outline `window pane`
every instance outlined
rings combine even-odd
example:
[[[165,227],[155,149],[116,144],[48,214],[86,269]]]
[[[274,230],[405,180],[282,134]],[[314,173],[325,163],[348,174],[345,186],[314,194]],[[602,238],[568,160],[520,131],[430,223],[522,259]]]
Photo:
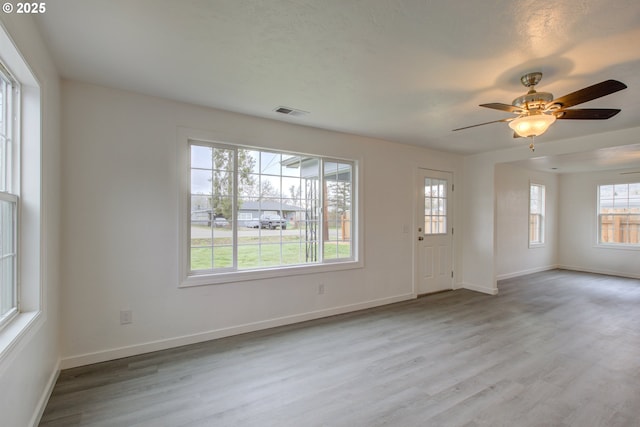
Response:
[[[0,191],[6,192],[10,192],[12,189],[11,177],[12,173],[12,156],[11,152],[12,138],[11,120],[12,114],[12,98],[13,86],[3,74],[0,74]]]
[[[260,152],[256,150],[246,149],[242,148],[238,148],[238,163],[237,170],[242,174],[249,174],[247,173],[260,174]]]
[[[544,243],[545,204],[545,186],[538,184],[531,184],[530,187],[529,212],[529,244],[540,244]]]
[[[328,161],[327,160],[324,164],[324,173],[325,177],[331,176],[332,175],[336,175],[338,170],[338,164],[334,162]]]
[[[282,154],[282,175],[289,177],[301,177],[301,157],[299,156]]]
[[[247,200],[252,200],[257,201],[260,197],[260,174],[246,174],[248,175],[243,175],[241,179],[239,179],[239,189],[238,196],[245,198]]]
[[[234,169],[233,161],[234,155],[234,151],[229,149],[219,148],[213,148],[213,169],[221,171],[233,171]]]
[[[301,182],[299,178],[289,177],[283,177],[281,181],[282,189],[282,197],[287,198],[291,200],[300,200],[302,195],[301,188]]]
[[[613,205],[613,212],[618,213],[626,213],[629,203],[629,184],[614,184]]]
[[[16,202],[2,199],[0,202],[0,321],[14,312],[17,306],[17,286],[15,274],[16,260],[15,224],[16,222],[15,214],[16,208]]]
[[[231,149],[206,145],[191,144],[191,174],[190,253],[190,271],[210,270],[214,268],[229,268],[233,266],[233,238],[232,227],[234,219],[233,201],[234,165],[235,152]]]
[[[261,162],[260,165],[260,173],[265,174],[280,175],[281,159],[281,155],[276,153],[268,152],[261,152],[260,155]]]
[[[627,184],[617,184],[615,185],[614,186],[614,197],[616,198],[620,198],[627,199],[629,195],[628,191],[629,189],[629,185]]]
[[[305,257],[305,248],[304,244],[298,243],[288,243],[283,245],[283,264],[301,264],[306,262]]]
[[[192,145],[191,150],[191,167],[193,168],[212,169],[212,157],[213,149],[210,147],[206,147],[202,146]]]
[[[191,194],[212,194],[212,186],[213,174],[211,170],[207,170],[193,169],[191,172]]]
[[[281,244],[266,243],[260,245],[259,264],[260,266],[265,267],[280,265],[281,263]]]
[[[213,248],[213,268],[228,268],[233,267],[233,247],[230,245],[225,245],[221,244],[217,245]]]
[[[538,214],[530,214],[530,224],[529,235],[530,243],[541,243],[541,224],[540,222],[542,217]]]
[[[447,209],[446,205],[447,199],[447,180],[432,178],[425,178],[425,198],[424,202],[425,208],[425,234],[447,234],[447,228],[446,217]]]
[[[602,185],[604,186],[600,186],[600,192],[599,190],[600,198],[601,199],[613,199],[613,193],[614,195],[613,189],[613,185]]]
[[[530,202],[530,211],[533,215],[533,213],[537,214],[541,212],[540,211],[539,200],[535,199],[532,198]]]
[[[605,185],[599,187],[599,199],[598,203],[599,221],[599,242],[609,244],[623,244],[640,245],[640,183]]]
[[[204,247],[202,248],[191,248],[191,263],[190,268],[192,271],[205,270],[209,270],[213,267],[212,258],[212,247]]]
[[[599,215],[599,237],[601,243],[611,242],[613,231],[613,221],[611,215]]]
[[[260,246],[256,243],[260,241],[258,237],[260,231],[256,230],[254,235],[254,239],[251,239],[255,243],[250,244],[238,244],[238,269],[241,270],[247,269],[251,269],[259,267]]]
[[[325,187],[324,192],[326,196],[324,213],[325,217],[324,244],[324,255],[325,259],[331,259],[348,258],[352,256],[351,251],[351,246],[346,244],[350,241],[351,235],[352,166],[350,164],[338,162],[325,162]]]
[[[261,187],[260,196],[263,198],[278,198],[282,197],[281,190],[281,178],[278,176],[261,175]]]

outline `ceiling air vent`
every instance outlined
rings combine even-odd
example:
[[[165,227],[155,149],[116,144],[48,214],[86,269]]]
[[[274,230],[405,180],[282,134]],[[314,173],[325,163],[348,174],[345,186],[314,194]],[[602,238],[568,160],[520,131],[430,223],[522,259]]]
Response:
[[[300,117],[305,116],[309,114],[309,112],[301,110],[288,107],[281,106],[274,109],[275,112],[286,115],[294,117]]]

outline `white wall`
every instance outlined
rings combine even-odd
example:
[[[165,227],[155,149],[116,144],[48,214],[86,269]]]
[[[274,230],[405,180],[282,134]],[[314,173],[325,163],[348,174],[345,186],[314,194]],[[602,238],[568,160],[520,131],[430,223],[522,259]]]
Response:
[[[495,168],[496,214],[496,276],[498,280],[530,273],[547,270],[557,266],[557,235],[558,199],[558,179],[557,174],[532,171],[508,164],[497,164]],[[546,204],[545,209],[545,236],[543,245],[529,246],[528,237],[529,215],[529,187],[530,183],[545,185]]]
[[[462,248],[463,273],[462,282],[463,287],[481,292],[493,294],[497,293],[494,258],[495,247],[494,232],[494,158],[490,156],[477,155],[464,158],[464,175],[462,221],[464,234]]]
[[[415,172],[419,166],[458,172],[460,159],[456,156],[398,144],[245,116],[66,80],[63,85],[63,194],[64,206],[63,279],[63,366],[73,366],[307,319],[413,297],[413,233],[403,233],[404,224],[413,230],[414,216]],[[324,155],[359,159],[363,168],[364,214],[364,268],[344,271],[178,289],[178,205],[177,134],[180,127],[212,132],[231,142],[237,141],[258,146]],[[133,324],[122,326],[118,323],[121,308],[133,310]],[[317,290],[319,282],[325,283],[326,293],[319,296]]]
[[[41,158],[42,166],[41,178],[37,173],[22,177],[23,191],[25,185],[29,186],[30,196],[23,200],[23,214],[31,216],[30,224],[40,223],[41,246],[39,260],[36,252],[22,253],[23,265],[37,264],[23,279],[23,283],[35,278],[36,282],[30,288],[35,294],[23,295],[23,308],[38,313],[30,326],[3,355],[0,361],[0,410],[2,426],[21,427],[37,424],[57,375],[59,363],[59,344],[58,335],[59,317],[60,207],[60,91],[58,75],[31,17],[26,15],[2,14],[0,20],[38,81],[42,106],[40,114],[42,142],[41,152],[35,147],[30,147],[33,151],[23,157],[28,160],[33,155]],[[38,122],[29,124],[30,128],[22,134],[38,132]],[[33,165],[22,165],[23,174]],[[22,230],[23,236],[38,230]],[[37,96],[27,87],[22,92]],[[37,295],[38,280],[41,286],[41,296]],[[29,245],[39,237],[31,235]],[[39,278],[35,271],[40,263]]]
[[[559,263],[561,267],[576,270],[640,278],[640,250],[605,248],[597,245],[597,186],[603,184],[640,182],[640,174],[621,174],[622,170],[609,172],[572,174],[561,175],[560,180],[561,201],[560,210],[559,235]]]

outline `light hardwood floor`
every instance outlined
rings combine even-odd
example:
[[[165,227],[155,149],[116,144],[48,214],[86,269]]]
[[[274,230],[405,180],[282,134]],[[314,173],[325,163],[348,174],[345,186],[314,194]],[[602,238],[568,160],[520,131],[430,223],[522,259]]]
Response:
[[[464,290],[442,293],[384,307],[63,371],[43,416],[41,426],[432,426],[640,426],[640,280],[556,270],[499,282],[499,295],[490,296]]]

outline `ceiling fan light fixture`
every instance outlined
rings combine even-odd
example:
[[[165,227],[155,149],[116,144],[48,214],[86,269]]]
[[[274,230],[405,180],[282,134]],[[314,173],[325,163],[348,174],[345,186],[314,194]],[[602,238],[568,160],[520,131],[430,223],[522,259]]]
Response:
[[[520,137],[532,137],[541,135],[546,132],[549,127],[556,121],[556,115],[540,113],[519,117],[509,122],[509,127],[515,131]]]

